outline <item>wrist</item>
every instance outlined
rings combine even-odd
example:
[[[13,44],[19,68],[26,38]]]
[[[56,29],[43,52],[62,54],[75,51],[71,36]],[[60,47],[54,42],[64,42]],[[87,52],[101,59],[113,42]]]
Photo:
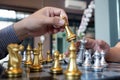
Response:
[[[17,36],[19,39],[20,40],[22,40],[28,37],[29,37],[28,32],[24,25],[20,22],[18,22],[13,25],[13,26]]]

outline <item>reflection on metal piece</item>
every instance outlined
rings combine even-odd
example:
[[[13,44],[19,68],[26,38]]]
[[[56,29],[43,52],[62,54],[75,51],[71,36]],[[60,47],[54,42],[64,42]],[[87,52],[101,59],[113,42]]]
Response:
[[[59,74],[57,73],[62,73],[62,69],[63,70],[61,66],[60,67],[59,58],[59,53],[60,55],[59,51],[55,51],[54,54],[54,64],[52,68],[50,69],[52,73]]]
[[[81,70],[80,72],[76,63],[76,50],[75,43],[72,41],[69,47],[70,55],[69,54],[70,60],[70,61],[66,70],[64,73],[67,77],[80,77],[82,75]]]
[[[22,75],[22,70],[20,66],[21,66],[22,57],[20,57],[22,56],[18,53],[24,49],[25,48],[21,45],[15,44],[9,44],[7,47],[9,54],[8,68],[6,71],[6,75],[9,77],[18,77]]]
[[[34,56],[33,63],[30,67],[30,71],[36,72],[37,71],[41,71],[42,67],[40,62],[39,61],[39,51],[36,47],[34,50]]]
[[[67,41],[69,42],[73,40],[74,39],[76,39],[76,35],[74,34],[73,33],[70,28],[69,29],[68,23],[65,17],[64,16],[60,16],[64,19],[65,23],[66,24],[64,24],[67,36]]]

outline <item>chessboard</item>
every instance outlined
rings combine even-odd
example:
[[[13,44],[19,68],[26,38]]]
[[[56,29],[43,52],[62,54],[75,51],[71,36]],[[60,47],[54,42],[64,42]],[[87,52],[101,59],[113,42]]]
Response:
[[[50,72],[50,68],[51,68],[53,63],[43,64],[42,67],[43,67],[41,71],[39,72],[30,72],[30,70],[27,66],[26,68],[22,62],[22,66],[23,72],[21,77],[14,78],[10,78],[6,77],[5,70],[5,64],[9,63],[8,62],[4,62],[1,66],[0,64],[0,80],[69,80],[67,79],[66,78],[64,74],[64,70],[65,71],[68,65],[69,64],[63,63],[61,65],[63,69],[63,73],[59,74],[53,74]],[[95,72],[92,70],[85,70],[83,67],[79,66],[78,65],[79,70],[83,73],[82,74],[79,79],[76,80],[119,80],[120,78],[120,63],[108,63],[109,66],[108,67],[103,69],[103,70],[99,72]]]
[[[42,51],[42,43],[38,43],[38,48],[34,48],[33,50],[29,44],[25,52],[25,61],[21,56],[21,52],[24,48],[24,46],[16,44],[9,44],[7,48],[8,50],[9,56],[9,60],[8,60],[4,62],[0,65],[0,80],[119,80],[120,78],[120,63],[107,63],[105,60],[105,55],[106,53],[102,50],[100,53],[97,49],[92,55],[91,51],[86,49],[85,47],[86,39],[83,37],[82,41],[81,39],[81,44],[79,48],[80,49],[78,53],[77,54],[76,49],[77,51],[75,43],[73,39],[75,36],[76,35],[71,35],[71,38],[68,37],[68,41],[70,41],[70,44],[68,48],[69,52],[69,56],[68,57],[64,54],[63,53],[61,57],[60,54],[61,54],[60,52],[56,50],[52,55],[49,50],[47,53],[47,57],[45,58],[43,58]]]

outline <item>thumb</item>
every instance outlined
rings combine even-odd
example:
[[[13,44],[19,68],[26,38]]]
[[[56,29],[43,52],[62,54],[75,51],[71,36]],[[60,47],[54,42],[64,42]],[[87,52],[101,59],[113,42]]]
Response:
[[[61,18],[56,16],[54,17],[50,17],[46,18],[46,23],[50,25],[52,25],[56,28],[60,28],[59,27],[64,25],[65,23],[65,21]]]

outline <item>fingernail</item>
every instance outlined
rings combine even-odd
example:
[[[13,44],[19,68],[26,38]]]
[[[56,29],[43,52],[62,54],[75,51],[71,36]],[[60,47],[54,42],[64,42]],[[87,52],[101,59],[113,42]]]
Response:
[[[60,18],[59,23],[61,26],[64,25],[65,22],[62,18],[61,20]]]

